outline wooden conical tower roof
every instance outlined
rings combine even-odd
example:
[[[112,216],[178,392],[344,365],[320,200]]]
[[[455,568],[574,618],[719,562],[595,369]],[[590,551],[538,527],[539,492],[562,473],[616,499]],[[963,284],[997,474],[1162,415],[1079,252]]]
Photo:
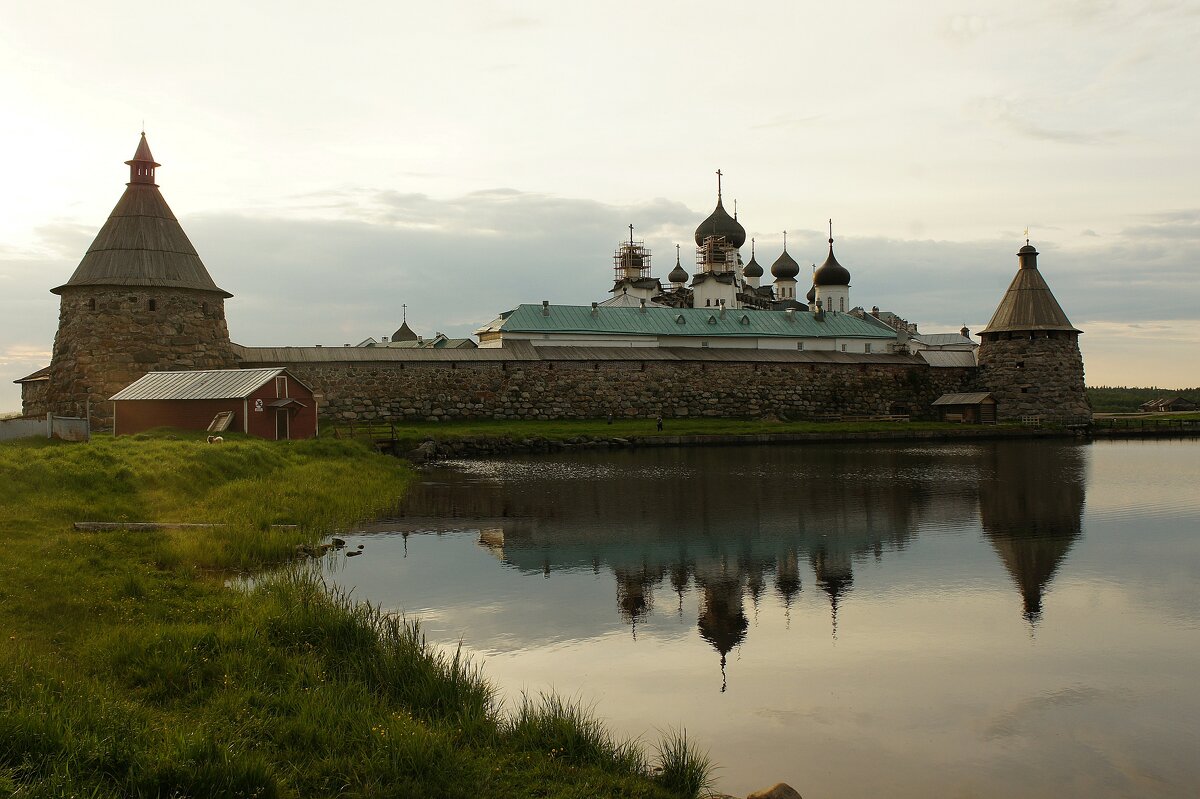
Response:
[[[1037,268],[1037,250],[1027,243],[1018,253],[1020,267],[988,324],[980,333],[990,333],[1045,330],[1057,330],[1081,333],[1072,325]]]
[[[143,132],[134,157],[126,162],[130,167],[130,180],[125,191],[67,283],[50,290],[59,295],[65,288],[88,286],[137,286],[191,289],[217,293],[227,298],[233,296],[215,284],[187,236],[154,182],[157,167]]]

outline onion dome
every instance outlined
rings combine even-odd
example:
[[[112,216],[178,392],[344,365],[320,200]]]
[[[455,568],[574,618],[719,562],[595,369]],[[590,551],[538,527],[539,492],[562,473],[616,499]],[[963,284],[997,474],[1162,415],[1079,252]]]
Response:
[[[777,279],[795,279],[799,272],[799,268],[798,264],[790,255],[787,251],[786,236],[786,231],[784,231],[784,248],[782,253],[773,264],[771,268],[772,275]]]
[[[674,268],[668,273],[668,281],[672,283],[686,283],[689,277],[688,273],[681,265],[678,244],[677,247],[677,262]]]
[[[806,299],[809,304],[814,303],[816,298],[816,284],[814,283],[810,288],[806,295]]]
[[[720,183],[721,173],[718,169],[718,199],[716,207],[710,216],[699,225],[695,232],[695,240],[696,246],[703,246],[704,240],[711,236],[723,236],[733,247],[740,248],[746,241],[746,231],[734,217],[730,217],[723,207]]]
[[[826,260],[816,271],[813,276],[814,285],[827,286],[848,286],[850,282],[850,272],[838,262],[833,251],[833,238],[830,232],[829,242],[829,252]]]
[[[416,341],[418,337],[407,324],[406,320],[402,322],[401,327],[396,330],[391,337],[391,341],[395,342],[400,341]]]
[[[746,264],[743,270],[743,276],[747,278],[755,278],[762,277],[764,273],[762,267],[757,262],[754,255],[754,244],[752,239],[752,255],[748,264]]]

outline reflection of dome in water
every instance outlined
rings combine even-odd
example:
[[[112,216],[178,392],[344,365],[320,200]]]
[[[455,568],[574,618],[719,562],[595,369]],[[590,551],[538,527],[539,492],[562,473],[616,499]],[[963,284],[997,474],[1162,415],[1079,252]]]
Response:
[[[621,617],[628,622],[635,623],[653,609],[653,588],[662,578],[662,574],[650,574],[642,570],[631,572],[615,568],[618,607]]]
[[[801,589],[801,579],[799,571],[799,561],[795,551],[787,551],[779,563],[777,569],[775,583],[776,589],[785,602],[789,606],[793,598]]]

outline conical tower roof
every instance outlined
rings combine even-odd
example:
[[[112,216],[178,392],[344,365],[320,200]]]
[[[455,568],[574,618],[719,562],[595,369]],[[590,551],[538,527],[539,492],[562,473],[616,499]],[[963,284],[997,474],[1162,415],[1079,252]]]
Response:
[[[191,289],[218,293],[227,298],[233,296],[215,284],[190,241],[154,183],[155,162],[143,132],[133,159],[127,162],[130,166],[130,183],[67,283],[50,290],[57,295],[67,287],[90,286],[141,286]]]
[[[1070,322],[1037,268],[1037,250],[1027,243],[1018,253],[1020,267],[988,324],[980,333],[989,333],[1042,330],[1059,330],[1080,333]]]

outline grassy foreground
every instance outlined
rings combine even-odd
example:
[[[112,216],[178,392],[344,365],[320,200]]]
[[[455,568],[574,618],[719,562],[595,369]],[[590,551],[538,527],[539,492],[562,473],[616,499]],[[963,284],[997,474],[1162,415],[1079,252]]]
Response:
[[[0,444],[0,693],[0,796],[286,797],[693,796],[704,789],[709,768],[679,735],[650,748],[613,739],[585,710],[552,697],[532,700],[506,714],[478,669],[457,655],[426,647],[418,627],[326,589],[312,565],[296,564],[243,588],[231,575],[286,562],[299,545],[393,506],[411,477],[402,464],[347,441],[274,442],[234,438],[214,447],[183,433],[66,444],[32,440]],[[216,522],[227,526],[201,531],[82,533],[70,529],[76,520]],[[275,523],[299,523],[298,530],[271,530]]]

